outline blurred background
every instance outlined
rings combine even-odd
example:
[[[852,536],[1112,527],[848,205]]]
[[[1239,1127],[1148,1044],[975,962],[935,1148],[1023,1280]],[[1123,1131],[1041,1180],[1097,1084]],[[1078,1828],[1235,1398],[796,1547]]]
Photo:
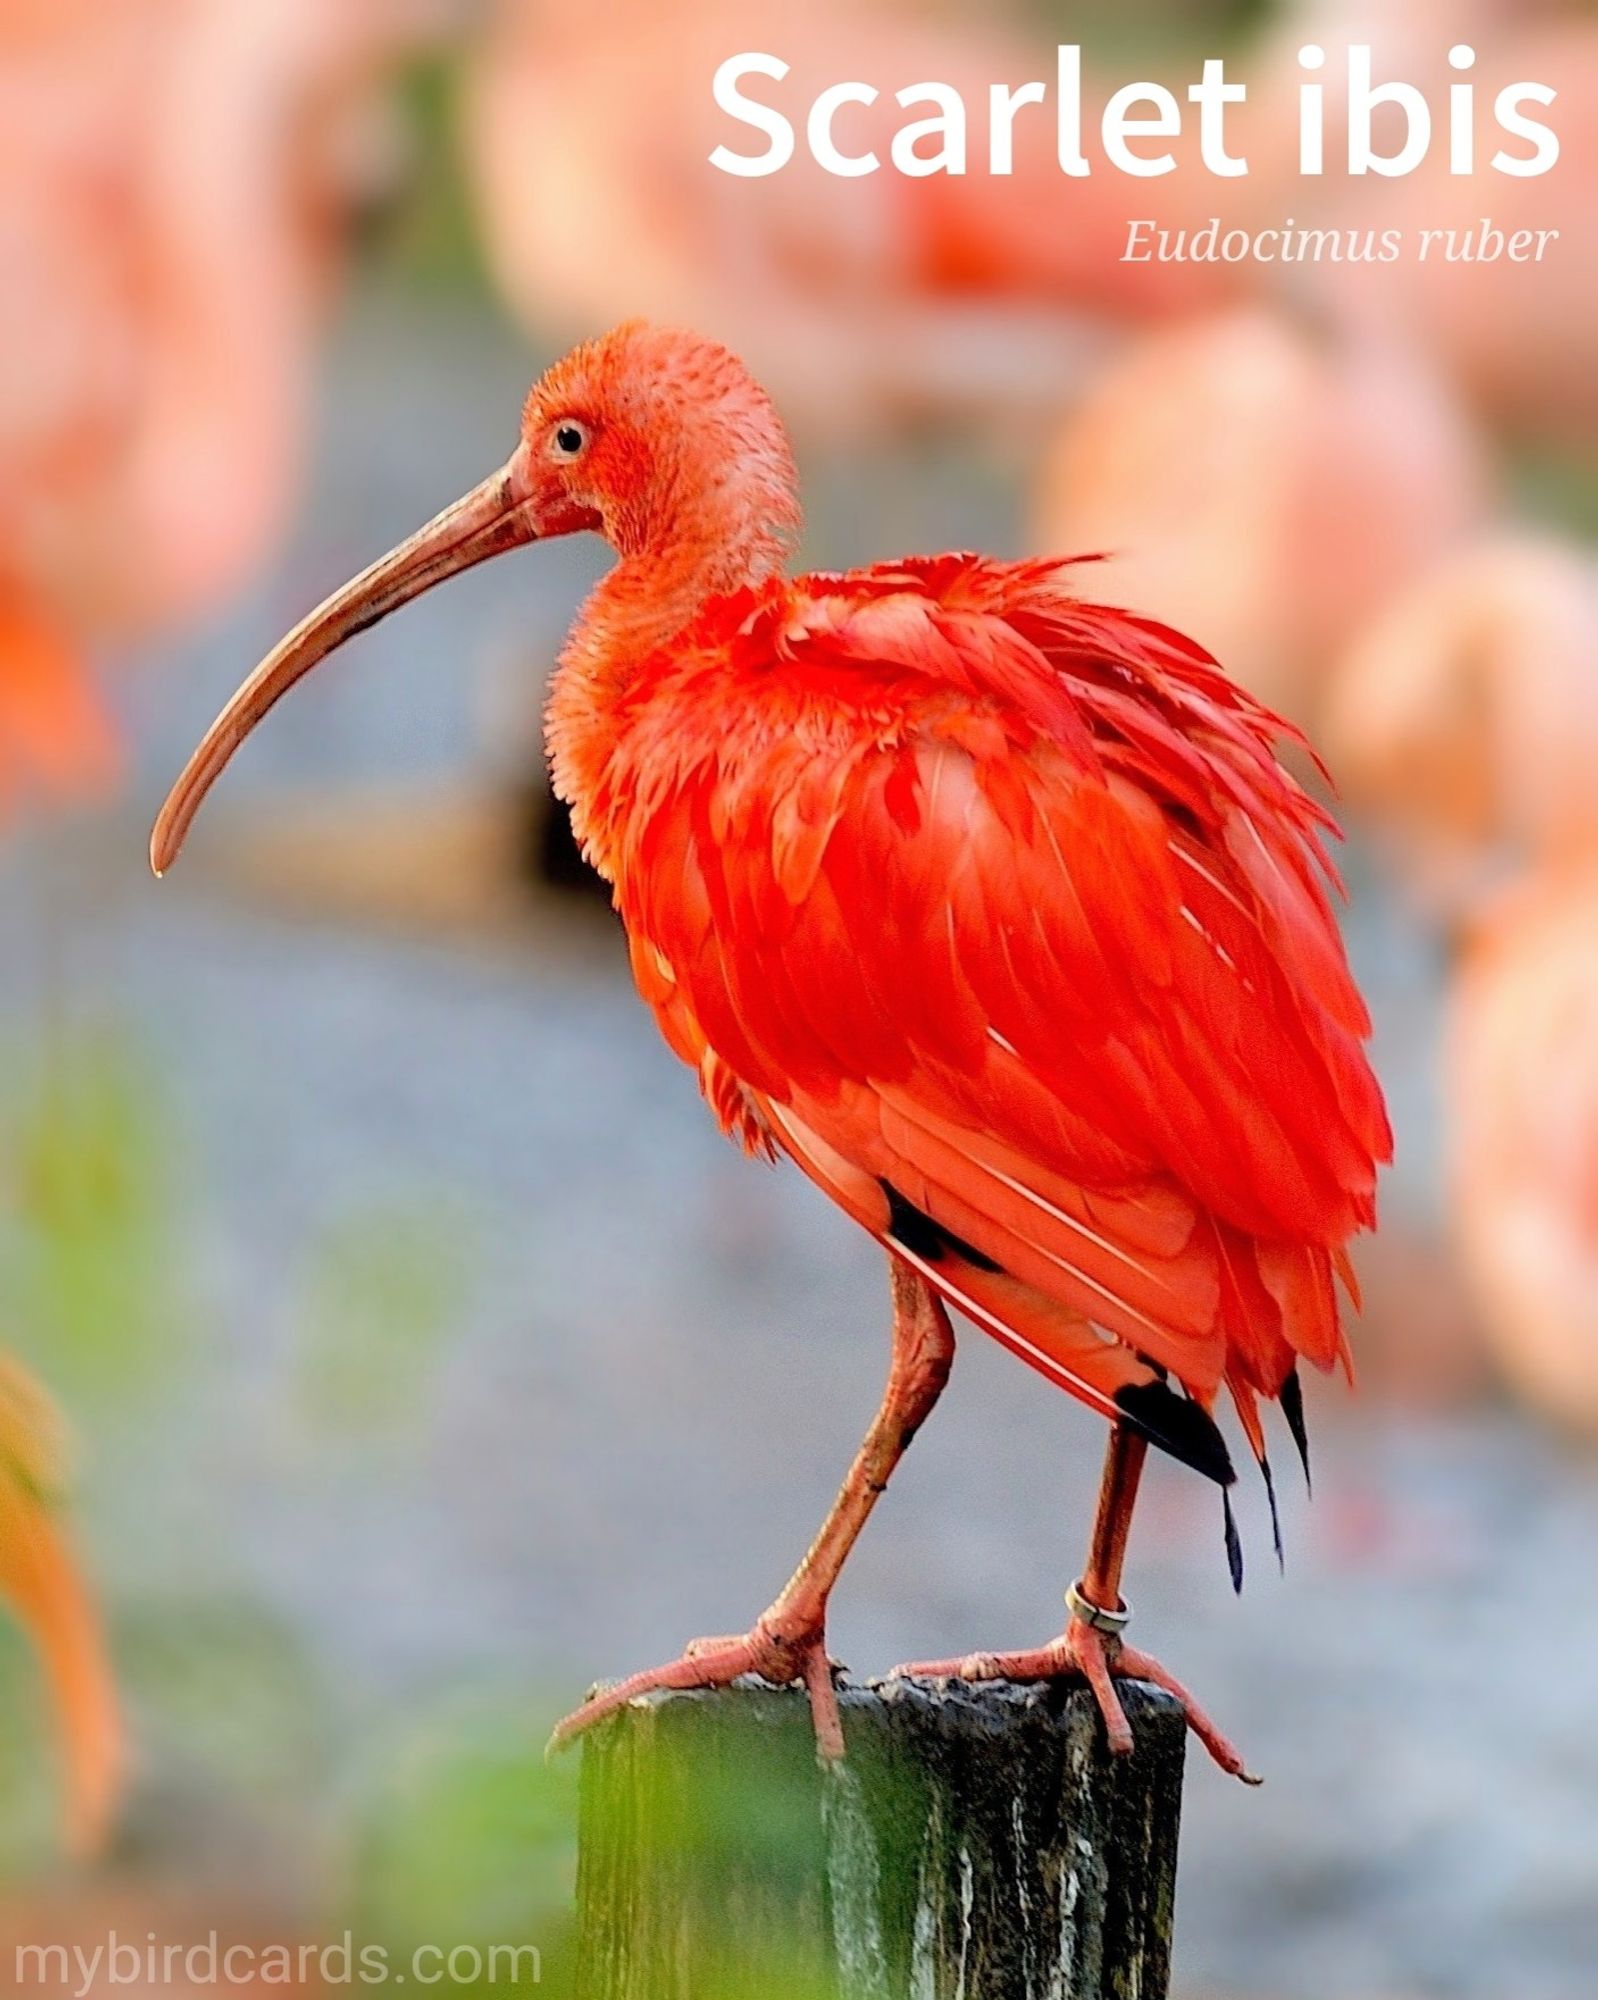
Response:
[[[144,873],[146,825],[183,757],[241,674],[312,602],[506,457],[528,380],[571,340],[635,312],[690,322],[739,348],[790,417],[808,486],[807,562],[838,566],[913,549],[1115,550],[1095,587],[1186,627],[1309,734],[1338,776],[1348,830],[1349,927],[1399,1135],[1380,1238],[1362,1248],[1361,1394],[1314,1397],[1317,1500],[1286,1494],[1287,1573],[1277,1576],[1261,1501],[1245,1494],[1249,1587],[1233,1601],[1209,1493],[1176,1467],[1155,1470],[1132,1554],[1139,1628],[1269,1776],[1252,1794],[1193,1764],[1177,1935],[1180,2000],[1590,2000],[1598,1980],[1598,321],[1598,22],[1587,8],[1503,0],[1195,0],[1051,7],[724,0],[0,0],[0,1592],[0,1965],[16,1941],[194,1940],[538,1945],[546,1992],[568,1993],[576,1770],[539,1761],[544,1732],[590,1681],[748,1622],[803,1548],[876,1400],[886,1340],[880,1257],[792,1173],[758,1171],[724,1146],[630,990],[618,934],[547,793],[537,732],[544,676],[603,551],[564,543],[458,581],[339,658],[261,732],[170,885]],[[948,1396],[867,1534],[834,1608],[833,1647],[858,1669],[1047,1634],[1086,1526],[1102,1443],[1097,1422],[972,1334]],[[1186,82],[1217,52],[1251,89],[1229,132],[1249,179],[1065,180],[1023,148],[1013,182],[718,176],[709,78],[724,55],[764,47],[790,59],[789,110],[841,77],[967,84],[1051,75],[1056,40],[1084,43],[1091,104],[1134,76]],[[1378,72],[1443,91],[1450,43],[1471,39],[1482,81],[1551,80],[1565,156],[1547,177],[1301,182],[1292,152],[1297,47],[1374,40]],[[1544,264],[1123,266],[1129,217],[1187,226],[1218,213],[1229,226],[1559,228]]]

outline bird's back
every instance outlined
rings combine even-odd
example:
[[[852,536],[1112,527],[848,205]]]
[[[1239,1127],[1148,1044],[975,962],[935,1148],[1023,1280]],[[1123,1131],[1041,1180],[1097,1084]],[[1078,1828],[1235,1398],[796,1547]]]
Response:
[[[584,810],[616,883],[641,988],[729,1129],[786,1151],[872,1232],[912,1258],[960,1308],[1100,1408],[1178,1401],[1161,1383],[1168,1369],[1203,1406],[1229,1381],[1257,1449],[1254,1393],[1278,1394],[1301,1353],[1324,1367],[1344,1354],[1334,1283],[1348,1237],[1373,1221],[1375,1169],[1390,1149],[1380,1094],[1362,1048],[1370,1026],[1348,970],[1328,895],[1327,817],[1275,758],[1282,727],[1189,642],[1155,623],[1078,599],[1064,565],[951,556],[774,582],[707,606],[693,629],[636,671]],[[1212,1446],[1158,1438],[1197,1463]]]

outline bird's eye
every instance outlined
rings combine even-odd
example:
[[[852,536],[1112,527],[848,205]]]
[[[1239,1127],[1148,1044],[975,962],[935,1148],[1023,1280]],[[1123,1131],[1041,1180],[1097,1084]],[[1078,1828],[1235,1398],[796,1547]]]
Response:
[[[574,420],[565,420],[556,425],[552,434],[551,443],[552,455],[559,459],[570,460],[579,456],[587,446],[589,440],[586,428]]]

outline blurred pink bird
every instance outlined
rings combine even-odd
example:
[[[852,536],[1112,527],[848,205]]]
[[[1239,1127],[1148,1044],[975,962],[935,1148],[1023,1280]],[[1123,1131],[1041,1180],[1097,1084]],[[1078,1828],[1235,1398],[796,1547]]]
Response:
[[[1105,373],[1063,428],[1045,464],[1030,527],[1031,547],[1098,547],[1110,555],[1101,590],[1198,636],[1260,700],[1312,732],[1317,724],[1322,680],[1353,632],[1391,595],[1475,528],[1484,517],[1488,479],[1481,443],[1442,385],[1407,353],[1364,338],[1311,333],[1265,308],[1250,308],[1150,333]]]
[[[0,532],[5,584],[39,615],[54,613],[79,644],[167,628],[216,604],[260,562],[284,522],[299,476],[313,350],[329,258],[327,170],[341,123],[398,33],[398,16],[367,0],[125,0],[113,9],[91,0],[0,0],[0,337],[8,362],[0,378]]]
[[[1443,358],[1474,402],[1501,424],[1561,443],[1598,441],[1598,369],[1594,365],[1594,313],[1598,306],[1598,236],[1594,229],[1594,191],[1598,186],[1598,21],[1589,14],[1513,35],[1482,53],[1478,66],[1504,77],[1545,79],[1559,92],[1549,118],[1561,137],[1561,159],[1549,174],[1534,178],[1494,178],[1486,201],[1479,180],[1449,176],[1445,161],[1432,161],[1403,188],[1392,220],[1411,229],[1469,230],[1489,209],[1493,226],[1507,239],[1520,231],[1559,231],[1541,262],[1402,262],[1395,268],[1400,304],[1416,334]]]
[[[1590,1436],[1598,1432],[1598,975],[1598,855],[1533,880],[1484,922],[1458,974],[1448,1046],[1451,1181],[1462,1261],[1482,1314],[1484,1332],[1506,1378],[1541,1414]]]
[[[1057,408],[1110,327],[1201,307],[1237,293],[1239,276],[1226,268],[1120,261],[1131,216],[1193,221],[1208,213],[1213,185],[1179,148],[1178,172],[1134,182],[1102,162],[1088,179],[1067,179],[1056,165],[1053,100],[1016,118],[1014,175],[832,177],[810,159],[803,138],[804,113],[820,89],[847,76],[877,84],[881,99],[840,112],[837,139],[848,152],[886,155],[894,130],[927,111],[896,106],[893,90],[934,77],[960,87],[971,110],[972,149],[985,148],[989,83],[1054,77],[1054,48],[1009,35],[992,19],[946,26],[889,6],[829,1],[797,18],[771,0],[703,0],[667,11],[635,0],[606,0],[575,10],[544,0],[501,0],[472,60],[463,124],[493,273],[520,317],[543,332],[565,337],[628,314],[719,326],[769,382],[798,429],[835,440],[899,418],[1035,413]],[[781,107],[801,131],[796,157],[773,177],[740,180],[706,164],[716,144],[758,153],[762,139],[715,108],[710,81],[728,54],[767,49],[793,66],[781,84],[751,78],[746,92]],[[1089,135],[1107,91],[1090,80],[1084,91]]]
[[[1598,370],[1591,365],[1594,268],[1593,188],[1598,184],[1598,21],[1586,0],[1365,0],[1304,0],[1286,11],[1249,66],[1250,107],[1240,119],[1253,169],[1248,183],[1261,221],[1293,213],[1300,224],[1401,230],[1405,253],[1391,264],[1311,265],[1296,274],[1308,295],[1323,297],[1433,356],[1473,409],[1500,426],[1542,434],[1558,442],[1598,438]],[[1408,80],[1424,90],[1433,109],[1435,131],[1429,155],[1415,170],[1394,179],[1329,172],[1317,181],[1298,172],[1298,89],[1316,80],[1327,93],[1326,131],[1344,130],[1345,50],[1351,42],[1371,45],[1375,81]],[[1536,110],[1559,135],[1560,159],[1548,173],[1523,178],[1490,171],[1486,163],[1501,141],[1492,110],[1497,89],[1520,80],[1542,81],[1558,92],[1553,107]],[[1441,236],[1424,259],[1418,254],[1421,231],[1470,232],[1487,216],[1506,240],[1521,231],[1558,231],[1539,262],[1450,260]],[[1469,83],[1476,91],[1476,171],[1452,174],[1444,125],[1450,87]],[[1376,115],[1377,142],[1391,152],[1402,142],[1403,121],[1387,106]],[[1298,50],[1312,41],[1327,50],[1326,64],[1313,78],[1298,64]],[[1448,51],[1461,43],[1475,50],[1475,63],[1463,72],[1449,66]]]
[[[1329,686],[1322,737],[1349,797],[1383,829],[1420,898],[1447,915],[1459,915],[1511,873],[1556,863],[1598,843],[1598,562],[1587,549],[1523,531],[1469,543],[1398,596],[1357,637]]]
[[[0,538],[0,827],[29,807],[96,796],[117,773],[116,737],[85,662],[94,646],[168,628],[214,605],[266,555],[295,490],[329,241],[324,148],[397,24],[374,0],[120,0],[0,0]],[[62,1452],[59,1422],[42,1389],[0,1353],[0,1599],[28,1631],[49,1677],[64,1748],[69,1833],[79,1849],[101,1840],[121,1786],[122,1734],[100,1619],[58,1518]]]

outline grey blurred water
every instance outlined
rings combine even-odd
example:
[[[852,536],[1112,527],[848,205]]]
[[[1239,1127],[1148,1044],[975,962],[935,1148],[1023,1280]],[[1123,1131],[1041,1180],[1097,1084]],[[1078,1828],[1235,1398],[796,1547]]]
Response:
[[[504,457],[533,359],[486,322],[366,301],[335,355],[312,505],[280,570],[227,625],[130,679],[139,811],[53,855],[30,843],[0,873],[7,936],[50,935],[68,1015],[123,1023],[173,1105],[202,1363],[137,1429],[101,1421],[88,1501],[99,1561],[118,1596],[241,1591],[273,1607],[335,1691],[347,1735],[472,1676],[526,1685],[529,1707],[751,1619],[801,1552],[875,1402],[884,1355],[885,1288],[876,1252],[794,1175],[750,1166],[724,1145],[627,985],[619,952],[604,931],[548,914],[517,950],[447,948],[251,910],[182,872],[158,888],[139,868],[142,822],[186,748],[245,667],[306,604]],[[1253,1794],[1192,1763],[1178,1932],[1185,1994],[1587,2000],[1598,1987],[1597,1474],[1508,1411],[1429,1422],[1318,1397],[1316,1506],[1283,1478],[1288,1572],[1276,1575],[1260,1496],[1244,1495],[1249,1586],[1232,1599],[1213,1492],[1175,1467],[1153,1471],[1129,1576],[1139,1640],[1195,1685],[1269,1781]],[[833,1648],[856,1667],[1046,1636],[1081,1552],[1103,1440],[1099,1425],[976,1334],[964,1337],[952,1387],[875,1519],[837,1597]],[[286,704],[242,763],[217,813],[294,797],[285,787],[454,772],[483,763],[483,686],[522,668],[531,688],[601,553],[570,545],[491,566],[381,628]],[[342,1218],[459,1235],[460,1321],[402,1432],[308,1427],[299,1414],[305,1274]],[[1015,533],[1008,475],[928,461],[869,479],[832,466],[813,551],[827,560]],[[1390,1201],[1430,1200],[1432,968],[1400,920],[1363,886],[1352,917],[1404,1150]],[[0,1001],[15,1022],[41,1005],[40,957],[24,949],[0,963]]]

